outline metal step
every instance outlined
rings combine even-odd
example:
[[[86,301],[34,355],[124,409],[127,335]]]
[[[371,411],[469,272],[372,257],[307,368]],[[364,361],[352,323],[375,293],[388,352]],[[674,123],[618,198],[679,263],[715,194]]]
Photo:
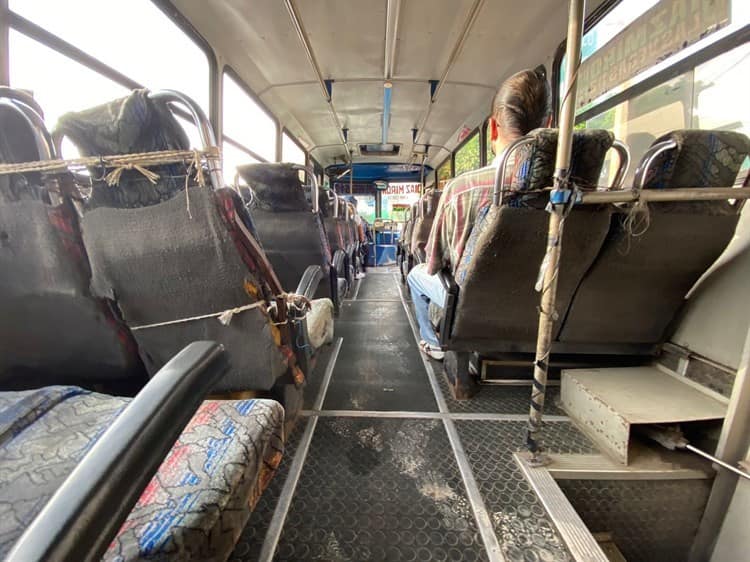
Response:
[[[560,536],[576,562],[608,562],[609,559],[599,544],[570,503],[554,479],[545,467],[533,467],[527,462],[526,453],[515,453],[514,458],[526,479],[543,505]]]
[[[574,421],[601,450],[623,465],[628,465],[631,453],[631,433],[635,425],[672,424],[695,421],[723,419],[726,413],[726,404],[677,376],[666,373],[656,367],[644,366],[638,367],[599,369],[575,369],[562,371],[561,396],[562,407]]]

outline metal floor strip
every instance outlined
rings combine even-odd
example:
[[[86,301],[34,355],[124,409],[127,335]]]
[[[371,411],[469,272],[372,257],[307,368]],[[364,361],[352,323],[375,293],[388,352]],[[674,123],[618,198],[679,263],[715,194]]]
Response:
[[[607,557],[578,514],[546,468],[530,466],[522,455],[514,453],[513,457],[544,507],[568,549],[576,562],[609,562]]]
[[[318,420],[318,416],[311,416],[308,420],[307,424],[280,495],[259,556],[259,562],[272,562],[296,487],[298,483],[315,429]],[[337,358],[343,342],[343,338],[339,337],[336,341],[334,349],[327,365],[319,391],[313,406],[314,410],[321,410],[328,387],[330,383]]]
[[[501,548],[475,478],[461,442],[453,420],[448,417],[443,417],[443,423],[465,486],[466,492],[483,542],[490,562],[505,562]],[[420,352],[421,357],[437,403],[440,414],[449,414],[447,404],[438,384],[432,365],[426,357]],[[399,281],[394,279],[416,343],[419,343],[419,333],[414,319],[408,306]]]
[[[332,410],[302,410],[299,415],[307,417],[313,416],[326,417],[349,417],[372,418],[431,419],[474,420],[497,421],[528,421],[528,414],[522,414],[465,413],[443,412],[415,411],[358,410]],[[545,422],[571,422],[567,416],[545,416]]]

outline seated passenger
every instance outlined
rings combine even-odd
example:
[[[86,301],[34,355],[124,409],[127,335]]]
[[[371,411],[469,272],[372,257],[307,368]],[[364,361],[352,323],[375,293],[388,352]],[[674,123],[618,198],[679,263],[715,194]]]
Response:
[[[426,263],[415,266],[407,277],[414,304],[421,337],[420,349],[434,359],[441,360],[445,356],[429,317],[429,306],[431,302],[442,307],[447,293],[437,273],[443,269],[453,270],[460,262],[467,241],[481,209],[490,204],[495,181],[495,172],[505,148],[534,129],[550,125],[550,90],[543,68],[534,70],[524,70],[512,76],[501,85],[493,101],[489,125],[493,152],[496,156],[490,166],[462,174],[450,182],[445,188],[439,203],[426,248]]]

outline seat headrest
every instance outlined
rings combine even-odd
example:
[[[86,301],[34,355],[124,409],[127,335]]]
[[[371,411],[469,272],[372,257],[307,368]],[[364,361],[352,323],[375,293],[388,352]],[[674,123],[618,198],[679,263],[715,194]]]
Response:
[[[651,164],[643,188],[654,189],[697,187],[730,187],[734,184],[744,160],[750,153],[750,139],[743,134],[731,131],[689,130],[675,130],[655,140],[652,146],[670,139],[676,143],[676,148],[658,155]]]
[[[519,191],[543,189],[552,185],[555,165],[558,135],[558,129],[540,128],[532,131],[527,135],[534,140],[531,144],[518,149],[516,172],[510,189]],[[579,187],[593,189],[598,185],[606,153],[611,147],[614,141],[614,135],[608,131],[596,129],[574,130],[570,166],[571,176]]]
[[[73,112],[63,115],[58,122],[56,132],[70,138],[84,156],[125,154],[169,150],[187,150],[190,146],[188,138],[165,102],[150,98],[147,89],[133,91],[126,97],[79,112]],[[161,176],[154,186],[136,170],[125,170],[118,185],[110,186],[102,181],[94,182],[90,203],[92,207],[102,206],[128,208],[149,206],[168,199],[185,189],[184,164],[171,164],[149,168]],[[101,170],[92,170],[92,177],[101,176]]]
[[[306,196],[305,191],[299,177],[299,171],[295,169],[293,164],[283,163],[260,163],[237,166],[238,173],[252,189],[254,197],[253,203],[256,208],[265,211],[277,212],[310,211],[312,207]]]

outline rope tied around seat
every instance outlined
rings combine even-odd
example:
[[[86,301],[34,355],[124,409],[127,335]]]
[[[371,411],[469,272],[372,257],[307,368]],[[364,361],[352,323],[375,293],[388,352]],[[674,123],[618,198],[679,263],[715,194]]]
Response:
[[[160,175],[154,172],[149,170],[138,164],[133,163],[129,163],[117,167],[109,172],[104,178],[105,182],[111,187],[118,185],[122,175],[125,170],[135,170],[142,174],[151,184],[155,185],[160,177]]]

